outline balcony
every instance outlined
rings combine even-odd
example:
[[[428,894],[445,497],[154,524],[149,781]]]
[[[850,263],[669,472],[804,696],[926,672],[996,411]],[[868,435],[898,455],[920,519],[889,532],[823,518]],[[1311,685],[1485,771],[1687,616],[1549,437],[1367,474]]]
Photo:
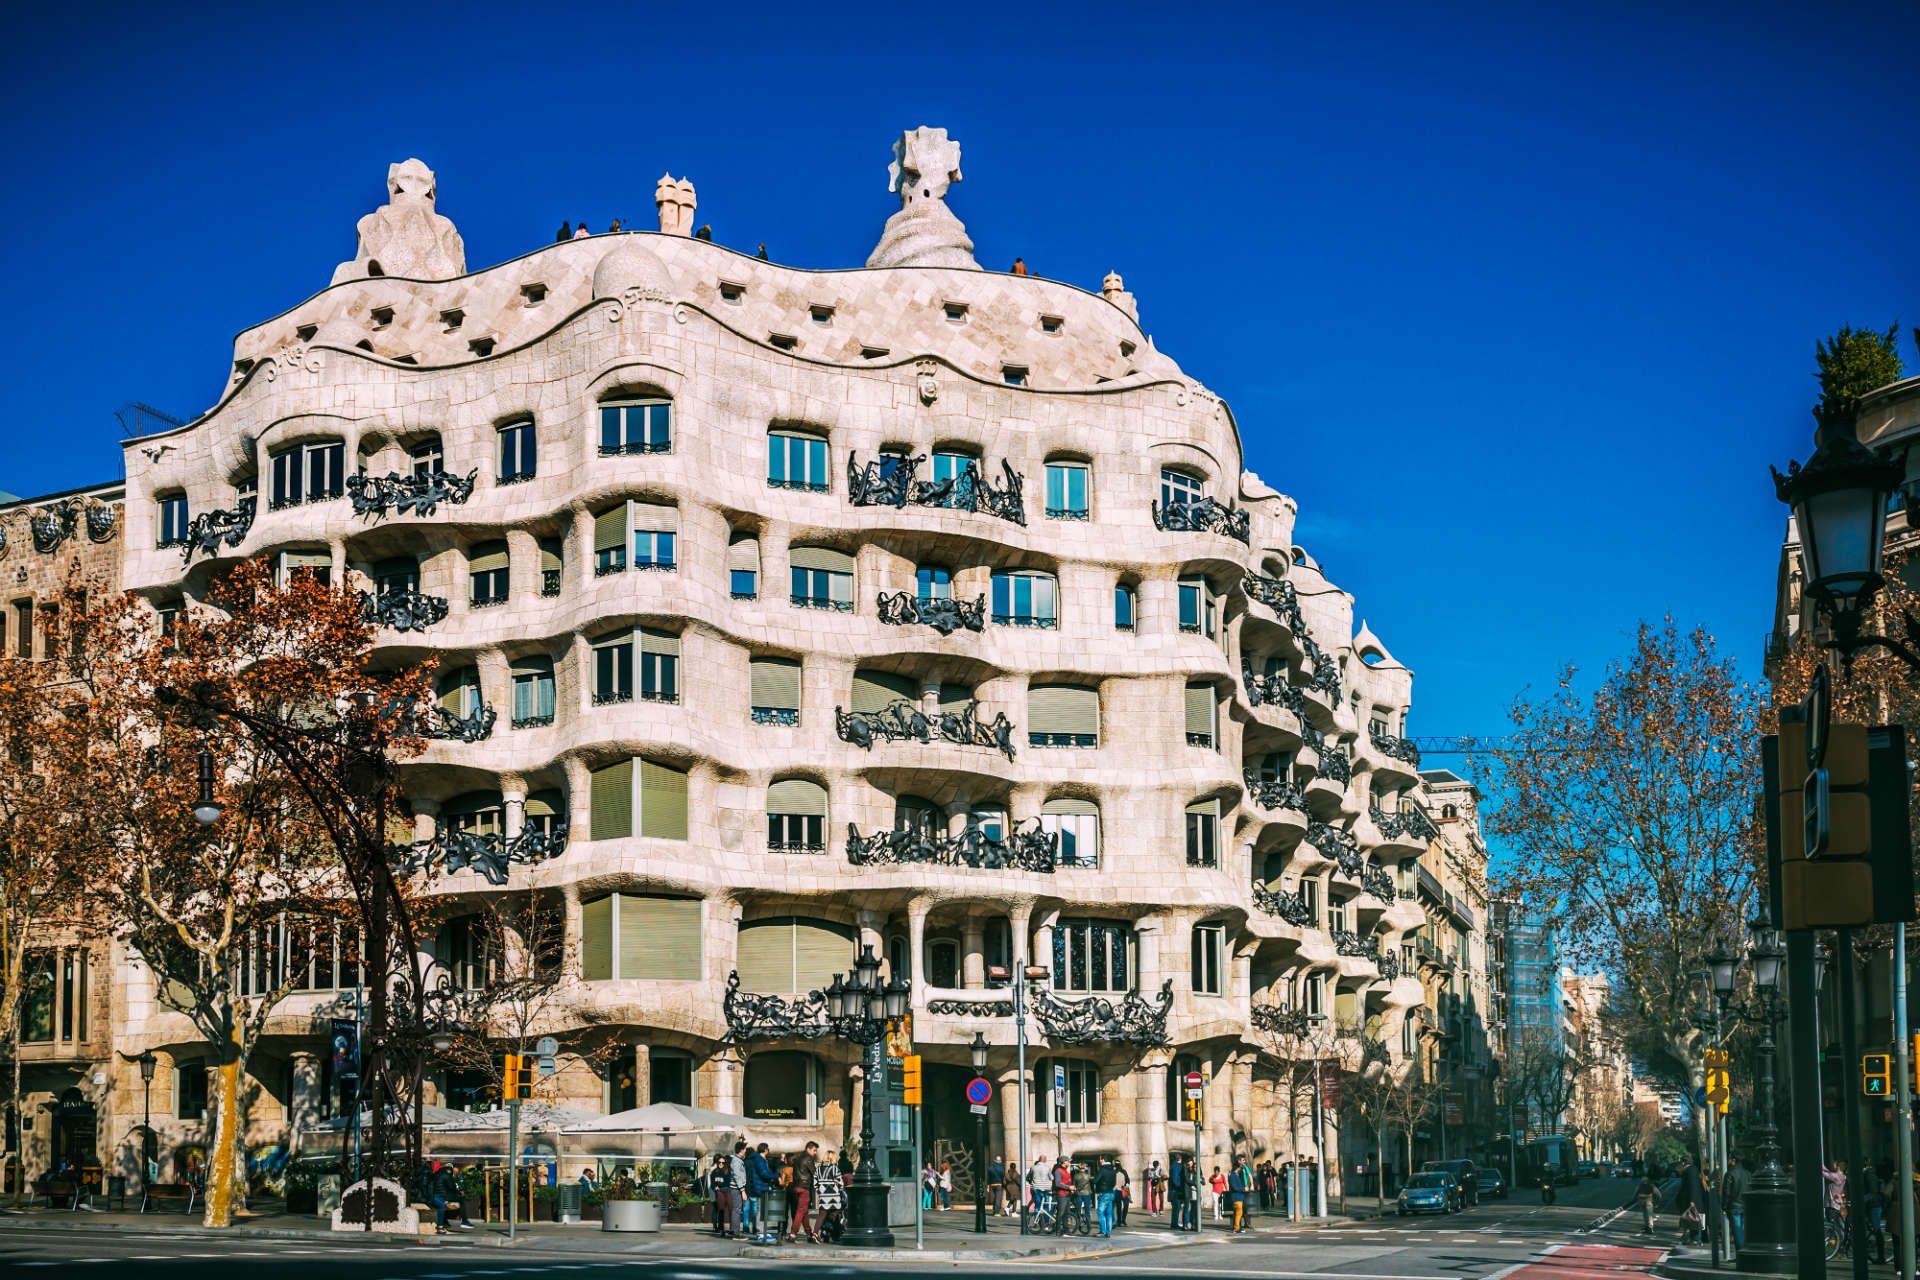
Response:
[[[942,711],[929,715],[917,705],[901,699],[881,711],[859,712],[835,708],[836,734],[842,741],[869,751],[876,740],[892,742],[914,741],[926,745],[938,741],[963,746],[982,746],[1000,750],[1011,763],[1015,756],[1014,727],[1003,711],[990,722],[981,722],[977,716],[979,701],[971,701],[959,712]]]
[[[1298,892],[1274,888],[1263,882],[1255,881],[1252,886],[1251,896],[1254,904],[1264,912],[1297,926],[1307,926],[1315,922],[1313,912]]]
[[[924,623],[944,638],[962,629],[978,632],[984,632],[986,612],[985,595],[980,595],[972,604],[947,597],[918,598],[913,592],[902,591],[891,594],[881,592],[877,597],[877,615],[881,623],[902,626]]]
[[[1370,736],[1373,746],[1386,757],[1408,764],[1417,769],[1420,762],[1420,751],[1411,739],[1383,732],[1376,729],[1371,731]]]
[[[435,514],[440,504],[458,505],[467,502],[473,493],[477,473],[476,469],[463,477],[440,471],[404,476],[394,472],[378,477],[357,473],[346,478],[345,487],[356,516],[376,518],[389,514],[429,517]]]
[[[758,725],[789,727],[797,726],[800,722],[799,709],[793,708],[753,707],[751,711],[751,722]]]
[[[1300,690],[1289,683],[1285,672],[1277,672],[1271,675],[1259,675],[1254,672],[1250,663],[1243,661],[1243,682],[1248,703],[1253,706],[1278,705],[1301,717],[1305,716],[1305,701]]]
[[[499,832],[486,833],[457,830],[443,826],[431,840],[389,847],[398,867],[410,874],[452,873],[469,869],[476,870],[494,886],[506,885],[512,864],[532,865],[561,855],[567,848],[569,833],[566,821],[554,821],[550,830],[537,827],[526,827],[519,836],[509,839]]]
[[[1352,780],[1352,761],[1345,748],[1328,742],[1322,732],[1303,720],[1301,725],[1303,741],[1309,747],[1315,750],[1319,758],[1315,771],[1319,778],[1344,786]]]
[[[1325,822],[1316,820],[1309,823],[1305,838],[1325,856],[1336,863],[1340,870],[1351,878],[1359,878],[1365,865],[1364,856],[1350,834],[1333,827]]]
[[[837,1029],[827,1010],[825,995],[818,990],[790,998],[777,995],[753,993],[741,990],[739,974],[729,972],[723,1010],[729,1037],[737,1042],[757,1040],[817,1040],[834,1035]]]
[[[374,593],[360,592],[364,619],[378,626],[401,632],[419,632],[443,620],[448,616],[449,608],[446,598],[424,594],[416,589],[408,588]]]
[[[1370,802],[1369,816],[1383,836],[1389,839],[1398,839],[1404,836],[1412,837],[1416,842],[1428,841],[1438,837],[1438,829],[1423,807],[1410,803],[1403,804],[1397,812],[1388,812],[1376,802]]]
[[[1214,532],[1250,544],[1250,512],[1208,497],[1195,500],[1169,503],[1164,506],[1156,500],[1150,506],[1155,527],[1163,531],[1198,532]]]
[[[1243,776],[1247,794],[1262,807],[1271,810],[1288,809],[1306,813],[1308,806],[1307,798],[1303,788],[1288,779],[1263,779],[1249,769]]]
[[[232,510],[204,511],[190,520],[182,545],[184,558],[189,564],[196,553],[206,556],[216,555],[222,545],[235,549],[244,540],[254,520],[256,499],[243,496]]]
[[[1250,1013],[1254,1028],[1276,1035],[1291,1037],[1304,1037],[1309,1034],[1312,1019],[1305,1009],[1265,1004],[1253,1004]]]
[[[898,509],[919,506],[993,515],[1025,527],[1023,477],[1002,460],[1003,485],[997,489],[985,481],[976,463],[969,461],[959,475],[936,481],[921,481],[915,476],[926,455],[895,459],[878,459],[860,465],[850,453],[848,461],[849,498],[853,506],[889,506]]]
[[[1167,979],[1155,999],[1148,1001],[1137,991],[1128,991],[1116,1001],[1112,996],[1092,996],[1066,1001],[1047,989],[1035,990],[1030,1007],[1054,1046],[1117,1044],[1156,1047],[1167,1045],[1166,1024],[1173,1000],[1172,979]]]
[[[1395,892],[1391,876],[1382,869],[1370,863],[1363,867],[1359,878],[1364,889],[1383,903],[1394,902]]]
[[[923,1007],[929,1015],[956,1017],[987,1018],[1013,1017],[1014,1001],[1006,994],[995,995],[971,995],[965,999],[948,996],[928,999]]]
[[[882,831],[863,836],[849,824],[847,846],[848,862],[855,866],[925,864],[992,870],[1020,870],[1052,874],[1058,864],[1059,833],[1042,829],[1036,818],[1015,824],[1003,839],[990,836],[971,823],[957,836],[914,829]]]
[[[1352,930],[1334,929],[1330,933],[1336,954],[1345,957],[1366,959],[1378,962],[1380,958],[1379,942],[1375,937],[1362,937]]]
[[[491,705],[480,703],[465,715],[458,715],[443,707],[435,706],[429,709],[419,726],[420,735],[429,739],[473,743],[489,738],[497,720],[497,713]]]

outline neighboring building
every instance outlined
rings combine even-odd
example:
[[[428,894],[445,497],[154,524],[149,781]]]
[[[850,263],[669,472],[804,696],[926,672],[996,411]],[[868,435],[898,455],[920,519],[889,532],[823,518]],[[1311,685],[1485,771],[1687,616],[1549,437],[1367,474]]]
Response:
[[[1569,1068],[1574,1073],[1571,1110],[1579,1150],[1587,1159],[1618,1156],[1624,1119],[1630,1104],[1632,1071],[1621,1040],[1610,1023],[1613,996],[1612,981],[1605,974],[1580,974],[1564,968],[1560,979],[1566,997]]]
[[[1308,1125],[1295,1125],[1303,1027],[1344,1033],[1324,1051],[1347,1068],[1417,1041],[1407,1011],[1436,1008],[1414,972],[1484,964],[1484,847],[1435,836],[1416,799],[1418,753],[1405,735],[1412,679],[1293,538],[1295,503],[1243,469],[1240,427],[1226,405],[1153,347],[1117,274],[1099,291],[980,270],[943,196],[959,154],[940,130],[902,137],[894,171],[901,202],[866,269],[813,271],[775,265],[692,236],[692,185],[662,181],[661,232],[576,238],[471,274],[424,166],[402,163],[332,286],[236,338],[231,382],[218,404],[186,427],[128,442],[126,586],[162,610],[190,605],[220,565],[256,555],[371,592],[393,657],[438,656],[453,739],[404,767],[419,842],[475,833],[512,850],[538,829],[552,855],[514,867],[505,890],[463,871],[436,885],[453,901],[538,890],[563,904],[569,946],[558,1037],[612,1050],[606,1071],[567,1051],[546,1096],[596,1112],[674,1100],[749,1117],[752,1132],[786,1149],[858,1133],[857,1050],[786,1024],[867,945],[912,986],[912,1038],[925,1059],[928,1152],[963,1158],[973,1127],[961,1091],[976,1030],[991,1042],[991,1145],[1011,1151],[1025,1122],[1036,1151],[1117,1152],[1132,1168],[1193,1146],[1178,1079],[1192,1069],[1206,1078],[1204,1161],[1233,1152],[1318,1161]],[[323,964],[272,1020],[251,1065],[248,1147],[281,1143],[337,1105],[322,1044],[325,1020],[349,1007],[347,967]],[[205,1139],[203,1049],[187,1020],[156,1003],[150,977],[120,956],[113,1047],[162,1058],[152,1095],[165,1166]],[[101,1054],[99,1155],[126,1169],[143,1090],[131,1065]],[[1032,962],[1051,975],[1030,1019],[1028,1114],[1018,1106],[1008,979]],[[467,981],[458,929],[433,942],[436,970]],[[430,1080],[434,1100],[478,1104],[473,1080]],[[169,532],[190,522],[209,537],[184,553]],[[1478,984],[1461,979],[1449,1000],[1479,1001]]]

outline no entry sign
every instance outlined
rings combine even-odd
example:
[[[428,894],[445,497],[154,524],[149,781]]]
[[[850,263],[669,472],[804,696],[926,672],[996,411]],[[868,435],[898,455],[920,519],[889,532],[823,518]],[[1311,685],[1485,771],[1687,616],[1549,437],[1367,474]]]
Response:
[[[1187,1097],[1193,1100],[1199,1100],[1203,1095],[1204,1081],[1201,1073],[1197,1071],[1192,1071],[1185,1074],[1184,1081]]]
[[[966,1085],[965,1094],[967,1101],[974,1106],[985,1106],[990,1100],[992,1093],[992,1085],[984,1078],[976,1077]]]

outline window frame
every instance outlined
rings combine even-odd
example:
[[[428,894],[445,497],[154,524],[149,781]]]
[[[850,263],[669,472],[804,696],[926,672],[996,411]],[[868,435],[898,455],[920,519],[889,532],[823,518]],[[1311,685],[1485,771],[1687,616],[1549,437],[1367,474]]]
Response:
[[[1035,1061],[1031,1084],[1034,1101],[1033,1122],[1039,1126],[1068,1128],[1093,1128],[1101,1124],[1101,1101],[1103,1084],[1099,1064],[1093,1060],[1050,1055]],[[1056,1064],[1065,1068],[1065,1106],[1058,1106],[1053,1083]]]
[[[1166,511],[1177,505],[1185,507],[1196,504],[1205,497],[1205,482],[1202,477],[1186,469],[1174,467],[1162,467],[1160,471],[1160,493],[1161,511]]]
[[[1045,462],[1044,469],[1046,519],[1088,521],[1091,517],[1091,466],[1079,460],[1061,459]],[[1078,476],[1079,502],[1077,506],[1071,502],[1074,476]],[[1056,495],[1056,476],[1059,481],[1059,491]]]
[[[1059,623],[1059,589],[1057,576],[1042,570],[994,570],[991,575],[990,586],[992,621],[997,625],[1042,630],[1057,630]],[[1037,608],[1036,599],[1041,593],[1037,584],[1044,584],[1051,608],[1043,614]],[[1024,586],[1027,599],[1025,610],[1020,612],[1020,597]]]
[[[156,498],[158,521],[157,548],[177,547],[185,545],[191,520],[189,501],[185,491],[175,491]]]
[[[521,483],[535,479],[538,474],[538,438],[535,420],[530,417],[502,424],[497,430],[496,467],[496,483],[503,486]]]
[[[795,428],[774,428],[768,434],[767,483],[770,488],[811,493],[829,492],[831,477],[831,453],[828,438],[824,435]],[[801,463],[799,477],[793,473],[796,453]]]
[[[1192,929],[1190,944],[1190,985],[1194,996],[1223,997],[1227,994],[1226,974],[1225,925],[1220,919],[1196,922]]]
[[[1049,958],[1053,971],[1053,990],[1078,995],[1123,995],[1137,989],[1137,938],[1135,929],[1126,921],[1095,917],[1074,917],[1058,919],[1053,928],[1053,955]],[[1080,964],[1086,979],[1084,986],[1072,984],[1076,950],[1080,953]],[[1095,984],[1094,979],[1097,969],[1107,975],[1106,985]],[[1122,985],[1114,985],[1116,970]]]
[[[664,396],[638,396],[599,401],[599,457],[610,457],[672,453],[672,399]],[[636,431],[634,410],[640,410]],[[617,430],[608,430],[617,421]],[[608,414],[617,414],[617,419],[610,419]]]

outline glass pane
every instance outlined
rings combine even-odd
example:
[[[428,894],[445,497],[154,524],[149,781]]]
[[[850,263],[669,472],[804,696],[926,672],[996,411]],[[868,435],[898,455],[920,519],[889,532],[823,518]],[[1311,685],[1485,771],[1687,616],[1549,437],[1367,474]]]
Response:
[[[603,450],[616,450],[622,445],[622,411],[619,407],[610,406],[601,408],[601,423],[600,446]]]

